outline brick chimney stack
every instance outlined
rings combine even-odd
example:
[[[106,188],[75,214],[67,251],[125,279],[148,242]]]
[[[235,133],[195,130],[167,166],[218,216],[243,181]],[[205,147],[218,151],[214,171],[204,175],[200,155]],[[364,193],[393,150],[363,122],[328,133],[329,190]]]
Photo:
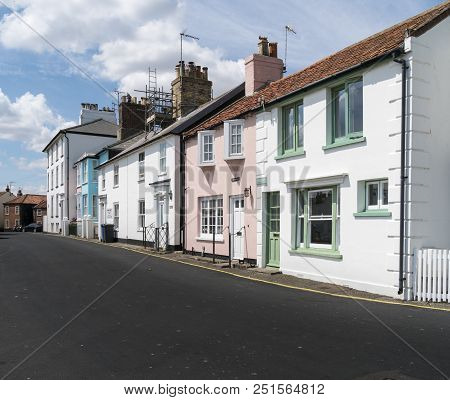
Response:
[[[128,93],[126,96],[122,96],[120,105],[119,106],[119,121],[118,140],[124,140],[140,132],[144,131],[146,125],[145,120],[146,114],[145,110],[146,106],[146,100],[138,102],[137,97],[131,97]]]
[[[194,62],[189,62],[187,67],[184,62],[181,62],[175,66],[176,77],[172,82],[173,108],[173,118],[177,119],[188,114],[203,104],[211,100],[212,96],[212,82],[208,80],[208,67],[195,66]]]
[[[249,96],[255,93],[259,89],[269,83],[282,78],[283,70],[283,61],[277,57],[277,42],[269,43],[267,37],[259,36],[258,53],[250,55],[245,61],[245,95]]]

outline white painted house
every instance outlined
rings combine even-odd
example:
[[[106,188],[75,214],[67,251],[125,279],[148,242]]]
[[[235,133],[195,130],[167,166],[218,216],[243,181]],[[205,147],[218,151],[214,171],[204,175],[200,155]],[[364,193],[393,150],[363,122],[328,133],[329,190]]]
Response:
[[[46,222],[43,230],[47,232],[58,233],[62,231],[62,223],[65,218],[70,221],[76,219],[77,215],[76,201],[77,183],[76,169],[73,166],[80,156],[86,152],[96,152],[116,140],[117,130],[117,125],[100,119],[90,122],[60,130],[46,146],[43,150],[47,155],[48,162],[47,173],[47,204],[48,206]]]
[[[275,82],[269,83],[253,95],[245,97],[201,125],[202,130],[214,129],[221,121],[241,119],[248,115],[256,115],[256,155],[257,261],[260,266],[279,268],[283,273],[394,297],[411,298],[414,251],[421,248],[450,248],[450,183],[448,177],[450,169],[450,49],[448,42],[450,36],[449,1],[442,4],[331,55],[300,71]]]
[[[267,105],[256,117],[259,222],[258,237],[258,260],[260,265],[280,267],[283,272],[308,279],[339,284],[366,291],[394,297],[410,298],[412,286],[413,251],[423,247],[450,248],[450,183],[448,179],[450,142],[450,48],[447,43],[450,36],[449,2],[347,48],[286,79],[309,83]],[[337,68],[332,75],[326,71]]]

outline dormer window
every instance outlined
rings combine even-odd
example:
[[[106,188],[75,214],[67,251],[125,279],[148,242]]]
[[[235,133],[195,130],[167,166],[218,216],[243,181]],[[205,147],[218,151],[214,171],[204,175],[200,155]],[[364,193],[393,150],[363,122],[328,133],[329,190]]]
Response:
[[[243,158],[243,142],[244,124],[244,120],[234,120],[230,121],[224,121],[224,137],[225,143],[224,147],[225,151],[225,158]]]

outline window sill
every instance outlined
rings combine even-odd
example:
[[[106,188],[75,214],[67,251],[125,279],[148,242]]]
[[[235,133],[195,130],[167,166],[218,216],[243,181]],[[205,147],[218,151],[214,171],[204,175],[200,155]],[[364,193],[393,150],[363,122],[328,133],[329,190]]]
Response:
[[[280,155],[275,157],[274,159],[277,160],[282,160],[296,157],[300,156],[304,156],[306,153],[303,149],[299,149],[294,152],[291,152]]]
[[[136,181],[139,183],[145,182],[144,181],[145,179],[144,178],[140,178]],[[102,190],[104,190],[103,188]]]
[[[118,188],[120,186],[118,185],[114,185],[113,188],[114,189]]]
[[[194,238],[198,241],[211,242],[213,241],[212,236],[201,236]],[[224,243],[224,240],[223,235],[217,235],[215,239],[215,242],[218,243]]]
[[[289,250],[290,255],[291,254],[296,254],[309,256],[313,256],[333,259],[342,260],[343,256],[337,251],[328,249],[310,248],[302,248],[300,249],[293,249]]]
[[[215,162],[202,162],[197,165],[201,168],[206,167],[215,167]]]
[[[387,210],[369,210],[365,211],[359,212],[352,214],[357,218],[391,218],[392,214],[392,213]]]
[[[339,141],[322,147],[323,150],[327,150],[341,147],[359,143],[362,143],[366,141],[366,137],[357,137],[359,138],[341,140]]]
[[[230,155],[232,156],[228,156],[224,157],[224,160],[227,161],[233,161],[237,160],[235,161],[245,160],[245,156],[243,155]]]
[[[166,172],[162,172],[158,174],[158,177],[162,177],[167,176],[167,170]]]

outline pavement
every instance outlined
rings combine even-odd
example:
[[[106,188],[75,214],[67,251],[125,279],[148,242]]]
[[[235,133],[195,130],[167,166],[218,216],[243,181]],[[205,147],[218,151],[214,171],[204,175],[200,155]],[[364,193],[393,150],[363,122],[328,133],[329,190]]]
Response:
[[[448,312],[342,298],[272,285],[119,248],[35,233],[0,233],[0,377],[8,379],[344,379],[446,379],[450,374],[450,360],[447,349],[450,343],[450,316]]]

